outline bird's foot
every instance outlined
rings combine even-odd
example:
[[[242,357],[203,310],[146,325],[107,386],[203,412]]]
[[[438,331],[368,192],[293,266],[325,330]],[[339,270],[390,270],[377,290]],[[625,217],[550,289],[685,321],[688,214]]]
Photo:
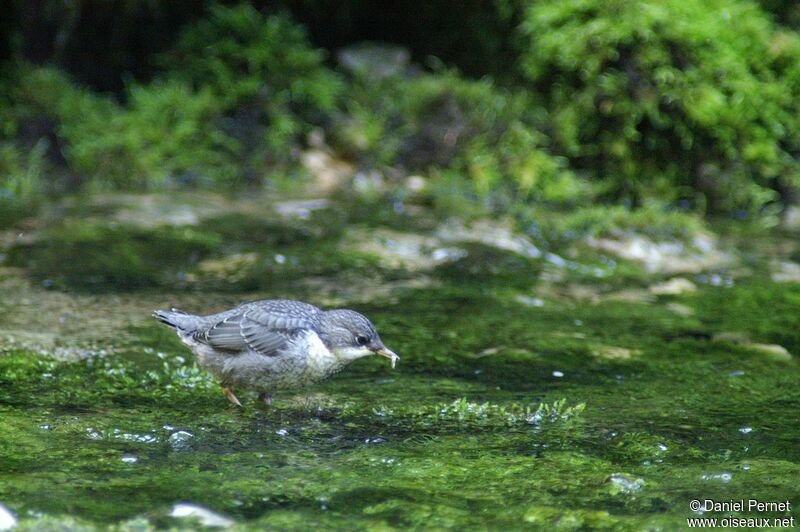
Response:
[[[243,406],[230,388],[224,385],[221,385],[222,391],[226,398],[233,404],[239,407]]]
[[[268,407],[271,406],[272,402],[272,398],[271,394],[266,392],[263,392],[259,394],[258,398],[264,405]]]

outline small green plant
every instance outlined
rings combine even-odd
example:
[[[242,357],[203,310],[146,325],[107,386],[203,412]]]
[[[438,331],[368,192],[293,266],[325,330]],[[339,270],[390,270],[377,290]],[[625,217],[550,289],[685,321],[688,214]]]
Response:
[[[497,427],[521,425],[532,425],[538,429],[551,425],[570,422],[576,420],[585,408],[585,402],[572,406],[566,406],[566,399],[560,399],[551,404],[542,403],[535,409],[528,405],[523,405],[516,403],[506,404],[480,403],[470,402],[464,397],[453,402],[434,406],[415,413],[413,421],[421,426],[430,426],[449,423],[473,425],[483,427]]]
[[[530,424],[540,428],[548,424],[562,423],[572,420],[580,415],[586,407],[586,403],[580,403],[574,406],[567,406],[565,397],[553,402],[552,404],[544,403],[540,403],[537,409],[531,415],[527,416],[526,421]]]

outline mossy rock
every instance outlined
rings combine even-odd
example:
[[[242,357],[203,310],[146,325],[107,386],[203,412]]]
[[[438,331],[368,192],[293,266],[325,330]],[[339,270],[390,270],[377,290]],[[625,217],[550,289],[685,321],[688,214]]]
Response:
[[[46,283],[77,289],[108,289],[125,290],[174,285],[179,272],[212,253],[219,243],[219,239],[216,235],[205,233],[189,228],[166,227],[155,230],[148,230],[126,226],[106,225],[76,222],[49,229],[34,242],[16,245],[9,250],[7,260],[8,265],[25,267],[33,277]]]
[[[462,282],[501,284],[505,286],[526,287],[534,284],[541,270],[541,265],[538,261],[532,260],[516,253],[477,243],[469,243],[459,246],[467,251],[465,256],[453,262],[447,263],[437,268],[436,273],[446,279],[458,279]]]

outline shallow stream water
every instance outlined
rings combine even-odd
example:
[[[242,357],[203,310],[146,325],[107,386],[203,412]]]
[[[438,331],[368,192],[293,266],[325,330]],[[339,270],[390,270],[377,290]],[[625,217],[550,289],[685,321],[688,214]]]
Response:
[[[548,253],[498,222],[458,226],[435,219],[343,206],[332,200],[282,202],[267,208],[257,201],[190,196],[114,196],[62,204],[4,234],[0,272],[0,504],[15,515],[21,529],[66,529],[228,526],[246,529],[539,528],[678,529],[694,517],[799,517],[796,511],[697,512],[690,508],[691,500],[800,502],[800,280],[791,277],[800,254],[792,238],[734,231],[719,244],[731,260],[705,268],[649,272],[646,265],[582,243]],[[383,359],[361,359],[316,389],[278,395],[270,409],[259,406],[254,396],[242,391],[243,410],[232,407],[171,331],[149,318],[153,309],[173,306],[197,313],[212,313],[242,301],[276,297],[301,299],[326,307],[353,307],[372,319],[387,345],[402,357],[393,371]]]

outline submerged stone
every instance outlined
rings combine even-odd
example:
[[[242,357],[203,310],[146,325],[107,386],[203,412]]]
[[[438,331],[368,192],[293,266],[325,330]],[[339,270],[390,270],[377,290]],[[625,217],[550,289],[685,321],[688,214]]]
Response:
[[[724,483],[729,483],[732,479],[732,474],[728,472],[724,472],[720,473],[716,473],[706,474],[701,475],[701,479],[707,481],[716,481]]]
[[[687,242],[676,240],[658,242],[640,234],[626,233],[613,238],[607,237],[602,238],[588,237],[587,242],[590,247],[627,259],[640,262],[649,273],[694,273],[729,265],[733,262],[733,256],[729,253],[720,249],[716,240],[709,235],[699,234]]]
[[[712,341],[717,342],[729,343],[741,346],[764,355],[770,359],[782,361],[791,361],[793,357],[791,353],[783,346],[776,344],[769,344],[753,342],[747,335],[737,332],[721,332],[713,335]]]
[[[456,260],[466,254],[461,250],[441,248],[441,240],[434,237],[385,229],[354,228],[347,231],[341,242],[342,252],[348,252],[354,249],[363,253],[376,256],[382,266],[393,269],[430,270],[440,264]]]
[[[194,435],[190,432],[181,430],[173,433],[169,437],[169,442],[172,448],[176,451],[180,451],[185,450],[190,447],[192,438],[193,439]]]
[[[669,302],[671,303],[667,303],[666,308],[672,312],[682,317],[689,317],[694,315],[695,313],[694,309],[686,305],[674,302]]]
[[[697,286],[690,280],[680,277],[675,277],[665,282],[650,286],[649,291],[656,295],[679,295],[694,292],[697,290]]]
[[[402,47],[390,44],[367,42],[363,42],[343,48],[337,52],[336,57],[340,65],[346,70],[353,74],[373,81],[402,75],[409,68],[410,54],[408,50]]]
[[[477,243],[515,253],[528,258],[535,259],[542,257],[542,251],[525,236],[515,233],[510,224],[505,224],[487,220],[480,220],[468,225],[458,220],[452,219],[439,226],[435,233],[437,237],[447,242],[466,242]]]
[[[644,479],[636,477],[623,473],[618,473],[609,477],[606,481],[612,485],[612,493],[634,493],[640,490],[645,484]]]
[[[179,503],[174,505],[169,515],[175,518],[196,518],[203,526],[212,527],[229,527],[235,524],[233,520],[203,507],[189,503]]]
[[[800,264],[789,261],[773,261],[770,263],[771,279],[775,282],[796,282],[800,283]]]
[[[754,350],[767,356],[767,357],[775,360],[788,361],[792,360],[792,355],[786,348],[780,345],[776,344],[750,343],[746,345],[749,349]]]
[[[275,202],[274,209],[282,216],[289,219],[295,218],[303,220],[309,219],[314,212],[325,209],[329,207],[329,200],[322,198],[317,199],[298,200]]]
[[[17,520],[14,514],[0,502],[0,531],[10,530],[17,525]]]
[[[518,295],[513,299],[517,302],[527,306],[538,307],[542,307],[545,305],[545,301],[540,298],[531,297],[522,295]]]
[[[626,360],[631,358],[640,354],[639,350],[616,346],[607,346],[603,345],[595,347],[592,351],[593,355],[599,358],[614,360]]]

